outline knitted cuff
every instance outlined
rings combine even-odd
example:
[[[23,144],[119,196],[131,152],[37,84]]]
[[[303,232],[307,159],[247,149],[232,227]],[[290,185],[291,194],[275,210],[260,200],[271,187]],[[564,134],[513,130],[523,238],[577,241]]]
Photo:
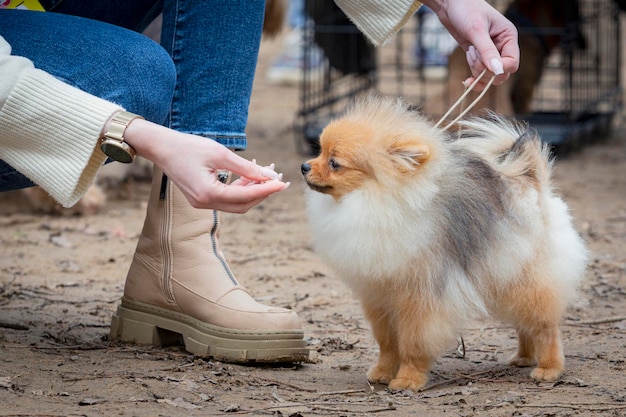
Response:
[[[47,191],[52,197],[65,207],[73,206],[84,194],[93,183],[97,170],[107,158],[97,146],[103,127],[112,114],[120,110],[120,106],[91,95],[64,83],[44,71],[33,69],[25,72],[13,89],[5,104],[0,111],[0,133],[1,137],[0,158]]]
[[[417,10],[421,6],[421,2],[413,0],[361,0],[357,1],[351,0],[335,0],[336,3],[364,35],[366,35],[375,46],[380,46],[386,43],[406,24],[408,20]]]

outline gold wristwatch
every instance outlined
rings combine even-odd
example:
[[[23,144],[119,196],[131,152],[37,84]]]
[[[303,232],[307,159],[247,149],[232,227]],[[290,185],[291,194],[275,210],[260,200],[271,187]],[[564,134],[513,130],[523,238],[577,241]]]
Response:
[[[126,111],[121,111],[113,116],[108,129],[101,140],[100,147],[103,153],[113,160],[124,163],[130,163],[134,161],[136,153],[134,149],[124,140],[124,133],[130,122],[135,119],[143,119],[143,117]]]

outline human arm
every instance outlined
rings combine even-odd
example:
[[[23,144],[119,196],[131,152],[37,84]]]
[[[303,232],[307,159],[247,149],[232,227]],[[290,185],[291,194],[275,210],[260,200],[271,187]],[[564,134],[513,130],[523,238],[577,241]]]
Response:
[[[120,106],[81,91],[36,68],[29,59],[12,55],[10,45],[0,36],[0,136],[0,158],[43,188],[65,207],[76,203],[91,185],[99,168],[106,159],[98,144],[108,122],[114,114],[122,110]],[[137,148],[138,153],[159,165],[181,188],[192,204],[201,207],[243,212],[271,194],[287,187],[280,181],[266,181],[276,173],[264,171],[267,175],[262,175],[261,168],[235,155],[227,149],[207,139],[187,135],[147,122],[134,120],[129,127],[129,143]],[[229,170],[243,177],[229,185],[210,183],[215,176],[206,167]],[[142,128],[140,134],[133,134],[132,126],[137,124]]]

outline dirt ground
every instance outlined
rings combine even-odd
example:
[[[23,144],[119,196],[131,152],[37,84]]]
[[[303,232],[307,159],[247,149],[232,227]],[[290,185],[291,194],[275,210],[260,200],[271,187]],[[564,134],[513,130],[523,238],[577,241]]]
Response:
[[[313,253],[304,211],[303,188],[298,166],[307,158],[299,152],[291,128],[298,103],[298,90],[292,87],[269,87],[262,76],[276,48],[276,41],[264,43],[251,109],[249,157],[264,163],[274,162],[292,184],[288,190],[267,200],[246,215],[225,215],[222,245],[235,273],[260,301],[293,309],[300,314],[311,351],[311,362],[295,366],[240,366],[192,357],[179,347],[156,348],[113,343],[108,340],[110,318],[122,293],[124,279],[143,220],[149,184],[137,180],[108,190],[109,200],[101,214],[84,217],[54,217],[29,213],[18,193],[2,194],[0,204],[0,416],[132,416],[206,415],[349,416],[373,415],[386,416],[625,416],[626,410],[626,127],[622,122],[610,138],[557,161],[554,181],[571,207],[578,227],[593,254],[579,300],[569,311],[562,329],[568,370],[558,383],[537,383],[529,378],[529,369],[512,369],[505,362],[517,347],[513,330],[488,320],[464,332],[466,355],[460,358],[454,346],[435,364],[428,386],[420,392],[394,392],[366,383],[365,372],[376,358],[377,348],[357,302],[332,272]]]

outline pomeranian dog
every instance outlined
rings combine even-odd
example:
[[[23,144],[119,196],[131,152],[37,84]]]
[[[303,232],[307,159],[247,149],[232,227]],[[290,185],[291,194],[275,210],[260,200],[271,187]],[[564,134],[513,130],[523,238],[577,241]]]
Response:
[[[300,167],[309,189],[307,207],[315,250],[339,275],[359,298],[380,349],[377,363],[366,373],[370,382],[387,384],[391,390],[409,389],[418,390],[426,384],[428,373],[435,358],[458,337],[471,319],[489,314],[514,326],[519,337],[518,352],[509,360],[512,366],[536,366],[530,375],[537,381],[556,381],[565,369],[559,326],[567,306],[574,297],[585,270],[587,255],[585,245],[573,226],[566,204],[554,194],[550,181],[551,165],[549,150],[532,131],[497,116],[470,119],[461,123],[462,137],[442,131],[422,115],[410,110],[402,101],[369,96],[357,101],[343,116],[331,122],[320,135],[321,154]]]

